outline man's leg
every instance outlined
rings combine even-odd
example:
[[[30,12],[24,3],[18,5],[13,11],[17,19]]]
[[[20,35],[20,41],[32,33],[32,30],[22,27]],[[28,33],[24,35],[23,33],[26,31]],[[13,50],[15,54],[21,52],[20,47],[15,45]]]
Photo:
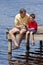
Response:
[[[18,43],[19,47],[22,40],[23,36],[26,31],[26,29],[21,29],[18,40]]]
[[[27,44],[30,34],[30,32],[28,30],[26,33],[26,42]]]
[[[14,34],[15,32],[19,32],[19,29],[15,28],[14,28],[10,30],[9,33],[10,34],[12,39],[14,42],[15,46],[19,46],[18,45],[16,41],[15,35]]]

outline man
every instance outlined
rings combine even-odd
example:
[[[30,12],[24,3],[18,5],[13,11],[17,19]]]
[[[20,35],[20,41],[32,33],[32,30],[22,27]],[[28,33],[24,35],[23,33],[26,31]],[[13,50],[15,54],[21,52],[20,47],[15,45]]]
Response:
[[[10,34],[12,39],[14,42],[14,49],[19,48],[21,41],[23,37],[23,35],[26,31],[26,29],[25,25],[27,25],[29,18],[30,17],[29,14],[27,14],[25,9],[23,8],[21,8],[20,11],[20,13],[15,16],[14,24],[14,28],[9,31],[9,35]],[[17,32],[21,33],[19,34],[18,43],[16,41],[16,37],[15,39],[14,33],[16,33]]]

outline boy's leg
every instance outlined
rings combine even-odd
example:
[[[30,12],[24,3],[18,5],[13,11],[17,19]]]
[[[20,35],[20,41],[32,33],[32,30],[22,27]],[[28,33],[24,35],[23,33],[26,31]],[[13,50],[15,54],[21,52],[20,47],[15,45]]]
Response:
[[[9,33],[10,34],[13,41],[14,41],[14,45],[17,46],[18,46],[17,41],[16,43],[16,39],[14,35],[15,32],[19,32],[19,29],[15,28],[14,28],[10,30]]]
[[[34,45],[34,36],[33,32],[30,32],[31,39],[32,41],[32,45]]]

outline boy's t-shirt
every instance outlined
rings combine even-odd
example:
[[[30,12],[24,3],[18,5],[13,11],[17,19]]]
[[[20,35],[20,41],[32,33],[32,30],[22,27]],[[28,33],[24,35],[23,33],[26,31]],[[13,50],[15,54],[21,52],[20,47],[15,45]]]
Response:
[[[37,22],[35,21],[31,22],[33,21],[29,21],[28,23],[28,27],[29,29],[34,28],[36,31],[37,29]]]

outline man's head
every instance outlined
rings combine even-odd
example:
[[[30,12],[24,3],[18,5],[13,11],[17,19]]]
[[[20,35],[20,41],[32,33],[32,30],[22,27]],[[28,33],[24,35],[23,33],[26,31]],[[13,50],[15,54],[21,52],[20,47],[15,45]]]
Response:
[[[21,8],[20,11],[20,15],[23,19],[24,18],[26,14],[26,10],[23,8]]]

